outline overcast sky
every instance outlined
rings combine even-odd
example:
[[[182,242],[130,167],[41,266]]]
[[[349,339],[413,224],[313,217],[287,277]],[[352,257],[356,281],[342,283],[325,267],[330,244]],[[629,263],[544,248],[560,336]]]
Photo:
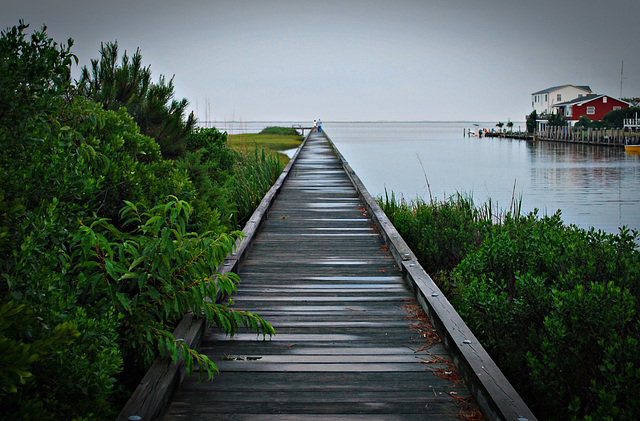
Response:
[[[0,26],[4,29],[16,25],[21,17],[35,29],[46,23],[49,35],[59,42],[74,38],[74,51],[83,66],[98,57],[99,43],[117,40],[121,48],[131,53],[140,47],[145,65],[150,65],[155,81],[160,74],[174,78],[178,96],[187,98],[200,120],[287,121],[322,119],[326,121],[349,121],[406,120],[521,121],[531,110],[530,93],[561,84],[589,85],[595,93],[620,96],[621,64],[624,59],[623,97],[640,97],[640,0],[595,0],[359,0],[322,1],[290,0],[183,0],[67,0],[0,0]]]

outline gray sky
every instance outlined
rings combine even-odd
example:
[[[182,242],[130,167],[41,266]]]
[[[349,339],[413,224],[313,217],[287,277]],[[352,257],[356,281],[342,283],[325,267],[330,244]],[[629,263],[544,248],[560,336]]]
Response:
[[[177,95],[188,99],[200,120],[338,120],[408,120],[521,121],[531,110],[530,93],[552,86],[566,84],[590,85],[594,92],[619,97],[621,64],[624,59],[623,97],[640,97],[640,1],[636,0],[526,0],[376,0],[360,1],[252,0],[171,0],[67,0],[0,0],[0,25],[3,29],[16,25],[21,17],[35,29],[46,23],[49,35],[59,42],[74,38],[73,50],[83,66],[98,55],[100,43],[117,40],[121,48],[131,53],[140,47],[145,65],[150,65],[155,81],[160,74],[174,78]]]

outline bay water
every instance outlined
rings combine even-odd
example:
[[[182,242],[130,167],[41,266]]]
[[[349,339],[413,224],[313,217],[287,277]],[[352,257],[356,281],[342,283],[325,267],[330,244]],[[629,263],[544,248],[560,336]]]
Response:
[[[473,127],[473,122],[323,122],[322,128],[335,144],[374,197],[393,192],[397,198],[403,198],[408,201],[418,198],[428,201],[432,198],[440,200],[457,193],[472,195],[477,205],[491,199],[494,208],[509,209],[514,201],[520,200],[524,214],[537,208],[541,215],[554,213],[560,209],[564,223],[616,233],[622,225],[640,231],[640,155],[626,153],[622,147],[618,147],[517,140],[505,138],[476,138],[464,136],[465,130]],[[213,122],[214,127],[231,134],[258,132],[268,126],[311,126],[312,122]],[[479,127],[496,130],[495,122],[479,122]],[[514,122],[514,130],[525,127],[524,122]]]

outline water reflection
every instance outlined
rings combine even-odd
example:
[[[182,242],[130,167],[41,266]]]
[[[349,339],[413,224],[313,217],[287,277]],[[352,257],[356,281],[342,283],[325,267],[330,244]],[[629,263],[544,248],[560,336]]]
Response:
[[[617,232],[618,226],[625,225],[638,229],[640,217],[638,212],[640,208],[639,167],[640,161],[637,157],[625,153],[623,148],[588,145],[545,142],[527,142],[531,160],[531,192],[537,196],[551,196],[546,200],[556,208],[562,209],[564,221],[581,226],[591,225],[609,232]]]

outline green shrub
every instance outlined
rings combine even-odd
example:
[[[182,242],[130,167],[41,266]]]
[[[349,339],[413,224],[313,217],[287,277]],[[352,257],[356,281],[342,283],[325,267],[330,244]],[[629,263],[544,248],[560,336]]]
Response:
[[[573,419],[597,420],[606,419],[635,419],[640,417],[640,354],[638,350],[640,327],[638,297],[640,293],[640,255],[637,244],[637,232],[622,228],[616,235],[564,225],[559,212],[552,216],[538,217],[537,210],[527,215],[508,212],[496,217],[489,202],[478,209],[466,198],[456,195],[443,202],[425,203],[417,200],[409,205],[388,196],[379,203],[428,272],[434,273],[454,306],[525,400],[540,419],[556,420]]]
[[[77,287],[86,293],[79,300],[91,305],[92,311],[107,306],[114,309],[120,317],[119,342],[124,355],[134,355],[141,366],[148,367],[157,355],[168,350],[175,360],[180,352],[185,357],[189,374],[194,360],[200,363],[202,373],[205,369],[211,375],[215,367],[207,358],[192,351],[171,335],[171,327],[187,312],[201,313],[212,323],[228,334],[232,334],[242,325],[267,334],[273,334],[271,326],[255,314],[233,310],[229,307],[215,302],[218,295],[232,295],[239,280],[236,274],[218,275],[217,268],[231,251],[241,233],[219,234],[189,232],[187,228],[192,210],[188,203],[174,198],[169,202],[148,210],[142,205],[129,202],[120,212],[126,224],[135,227],[131,235],[120,231],[103,219],[94,219],[90,225],[83,225],[75,236],[72,245],[72,259],[78,263],[76,267]]]
[[[187,151],[184,157],[177,161],[177,168],[185,170],[199,195],[188,200],[199,216],[198,221],[194,221],[193,229],[199,231],[204,230],[220,232],[227,230],[235,229],[237,225],[237,211],[233,185],[235,166],[240,158],[236,152],[227,146],[227,135],[214,128],[201,128],[193,131],[187,138]]]
[[[637,299],[640,261],[634,242],[635,234],[623,230],[618,236],[563,225],[560,214],[539,218],[534,212],[525,217],[506,218],[503,224],[495,225],[487,232],[480,247],[467,255],[449,277],[457,292],[452,298],[453,304],[505,373],[539,416],[545,419],[564,419],[570,413],[579,418],[595,414],[605,414],[617,418],[616,413],[628,415],[632,418],[638,415],[640,390],[638,386],[638,354],[626,347],[639,337]],[[614,356],[611,349],[616,349],[619,355]],[[623,371],[628,378],[618,376]]]
[[[236,275],[218,276],[216,270],[239,236],[221,223],[222,211],[236,214],[236,170],[250,172],[252,163],[225,146],[226,136],[214,130],[193,133],[183,144],[190,150],[189,163],[163,160],[157,140],[143,134],[125,108],[104,109],[103,105],[75,96],[70,81],[70,65],[75,59],[67,47],[58,45],[42,31],[27,37],[23,22],[0,36],[0,100],[0,150],[0,413],[28,419],[107,419],[116,417],[123,402],[155,356],[167,352],[175,360],[181,355],[191,372],[194,362],[211,375],[216,369],[207,358],[188,348],[171,334],[177,321],[189,310],[201,313],[222,330],[232,335],[240,325],[270,335],[274,329],[257,315],[214,303],[217,293],[232,293],[238,280]]]
[[[274,126],[270,126],[263,129],[260,133],[261,134],[265,134],[286,135],[299,136],[299,135],[298,131],[294,128]]]

